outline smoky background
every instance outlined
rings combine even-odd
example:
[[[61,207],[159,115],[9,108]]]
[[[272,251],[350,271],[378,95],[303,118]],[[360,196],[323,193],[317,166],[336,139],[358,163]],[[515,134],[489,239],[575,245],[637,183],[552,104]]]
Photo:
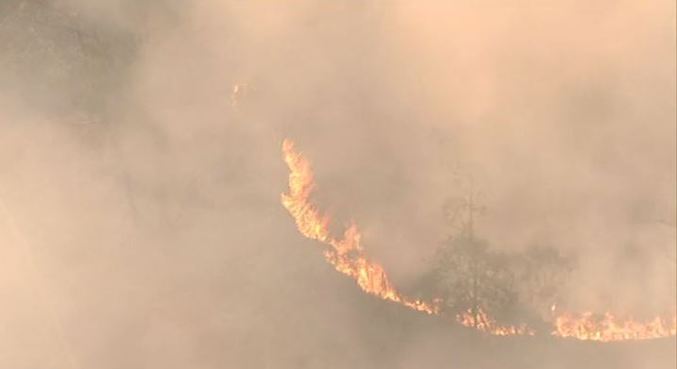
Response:
[[[535,347],[534,361],[523,361],[523,344],[450,337],[449,324],[372,301],[323,262],[318,245],[301,237],[278,201],[288,175],[279,151],[283,138],[292,138],[313,163],[318,183],[316,200],[341,225],[353,219],[364,233],[364,244],[372,258],[382,263],[397,286],[411,287],[428,268],[435,251],[449,232],[441,207],[458,191],[456,178],[471,176],[483,194],[486,214],[478,220],[478,233],[496,249],[514,252],[537,243],[577,256],[578,266],[565,292],[572,309],[611,310],[641,315],[675,310],[675,2],[561,1],[544,3],[480,1],[474,3],[385,1],[313,2],[214,1],[191,4],[175,1],[48,1],[6,0],[0,3],[0,251],[0,289],[4,297],[0,312],[0,367],[195,368],[410,367],[454,365],[471,368],[497,367],[483,352],[489,349],[508,359],[501,366],[552,368],[604,364],[619,367],[671,367],[675,349],[639,344],[628,349]],[[585,353],[572,359],[569,349]]]

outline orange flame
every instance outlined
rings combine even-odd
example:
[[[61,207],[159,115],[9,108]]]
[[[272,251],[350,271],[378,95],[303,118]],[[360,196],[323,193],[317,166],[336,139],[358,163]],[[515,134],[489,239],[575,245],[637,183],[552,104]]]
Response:
[[[427,314],[439,314],[441,299],[435,299],[432,303],[406,297],[396,290],[388,278],[382,266],[368,259],[360,243],[361,236],[357,226],[353,223],[348,226],[341,239],[332,237],[329,231],[329,217],[322,214],[309,200],[315,185],[313,173],[309,162],[302,154],[297,152],[292,141],[284,140],[282,147],[285,161],[289,168],[289,193],[281,195],[281,202],[295,220],[299,232],[307,238],[319,241],[329,247],[324,252],[325,259],[338,271],[354,279],[360,288],[365,292]],[[606,342],[612,341],[649,339],[673,336],[677,334],[677,315],[671,320],[659,317],[645,322],[618,318],[610,313],[597,316],[591,313],[556,313],[553,305],[554,328],[550,335],[561,337],[569,337],[581,340],[590,340]],[[462,325],[474,328],[486,333],[502,336],[515,335],[532,335],[536,333],[524,324],[517,326],[502,326],[480,309],[475,315],[469,310],[456,316],[456,321]]]
[[[528,335],[532,336],[536,333],[524,324],[518,326],[502,325],[498,323],[481,309],[477,310],[477,314],[473,314],[472,309],[469,309],[461,314],[457,314],[456,321],[462,325],[467,327],[474,328],[489,334],[499,336],[522,335]]]
[[[552,335],[560,337],[572,337],[581,340],[589,340],[605,342],[627,340],[642,340],[673,336],[677,334],[677,316],[671,319],[663,317],[657,317],[643,322],[631,319],[622,319],[608,312],[603,314],[594,314],[590,312],[580,313],[581,314],[565,313],[559,314],[554,321],[555,326]]]
[[[325,259],[334,266],[336,270],[354,279],[362,290],[383,299],[399,303],[412,309],[430,314],[437,313],[436,305],[405,297],[394,288],[381,265],[368,260],[360,243],[361,236],[355,224],[351,224],[345,231],[342,238],[338,239],[331,236],[328,229],[329,218],[321,214],[309,199],[314,186],[314,177],[309,162],[300,154],[295,151],[293,143],[286,139],[283,143],[284,158],[290,170],[289,179],[289,193],[280,195],[282,203],[295,220],[298,229],[305,237],[319,241],[331,247],[324,251]]]

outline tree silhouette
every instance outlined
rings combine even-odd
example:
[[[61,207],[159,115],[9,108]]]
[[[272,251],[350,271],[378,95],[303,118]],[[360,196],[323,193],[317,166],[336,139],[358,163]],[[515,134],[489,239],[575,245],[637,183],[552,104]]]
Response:
[[[443,313],[455,316],[456,314],[470,312],[472,319],[472,324],[476,326],[481,323],[483,311],[495,317],[507,316],[516,304],[517,296],[514,286],[514,277],[510,267],[510,255],[490,251],[488,243],[477,237],[475,228],[476,218],[485,213],[485,208],[481,203],[482,194],[475,188],[473,179],[469,178],[459,186],[461,194],[451,198],[444,206],[444,211],[453,234],[443,244],[437,252],[434,268],[430,278],[433,282],[435,293],[443,299]]]

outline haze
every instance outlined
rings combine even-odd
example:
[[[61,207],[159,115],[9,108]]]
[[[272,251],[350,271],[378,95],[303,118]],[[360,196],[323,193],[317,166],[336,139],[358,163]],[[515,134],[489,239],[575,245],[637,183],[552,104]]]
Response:
[[[0,245],[0,368],[422,368],[562,368],[566,367],[675,368],[675,340],[611,346],[485,338],[454,333],[448,322],[416,314],[367,296],[323,261],[319,244],[301,237],[279,201],[289,174],[280,154],[282,139],[291,138],[312,161],[318,186],[316,200],[341,225],[353,220],[360,225],[369,255],[383,265],[397,284],[411,290],[426,272],[439,245],[452,232],[443,213],[444,203],[460,191],[458,178],[472,178],[486,209],[476,229],[495,249],[513,253],[533,245],[547,245],[577,259],[577,268],[564,290],[571,308],[596,311],[612,310],[640,316],[675,311],[677,142],[675,1],[427,1],[250,1],[4,0],[0,3]]]

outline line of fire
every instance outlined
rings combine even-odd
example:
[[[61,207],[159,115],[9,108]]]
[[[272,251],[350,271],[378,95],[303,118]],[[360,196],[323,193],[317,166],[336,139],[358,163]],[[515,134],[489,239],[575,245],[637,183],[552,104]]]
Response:
[[[282,204],[293,218],[301,235],[325,245],[324,258],[339,272],[353,279],[362,291],[382,299],[428,315],[448,315],[445,308],[448,304],[440,297],[433,297],[426,300],[407,296],[399,291],[392,283],[383,267],[369,258],[361,242],[361,233],[356,223],[351,223],[339,237],[333,236],[329,230],[330,216],[322,212],[310,199],[316,185],[310,161],[296,149],[294,142],[287,139],[282,144],[284,159],[289,169],[289,191],[281,195]],[[476,329],[487,334],[503,336],[548,334],[555,337],[604,342],[653,339],[677,335],[677,315],[668,316],[662,315],[649,319],[641,320],[610,312],[573,312],[563,311],[554,305],[551,305],[549,317],[542,322],[548,325],[547,329],[535,329],[526,323],[504,324],[486,312],[484,307],[476,301],[472,301],[468,305],[454,311],[453,321],[463,326]],[[474,207],[471,200],[468,207],[472,213]]]

